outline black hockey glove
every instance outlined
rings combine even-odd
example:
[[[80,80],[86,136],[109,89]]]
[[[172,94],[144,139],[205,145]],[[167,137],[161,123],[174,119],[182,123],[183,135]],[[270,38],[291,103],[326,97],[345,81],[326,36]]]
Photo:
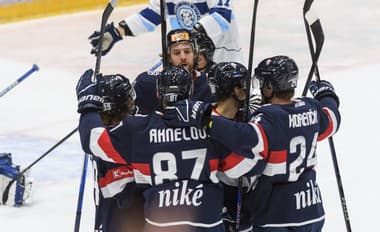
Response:
[[[194,126],[198,128],[202,128],[211,120],[211,115],[212,105],[199,101],[183,100],[177,102],[174,106],[170,106],[166,107],[165,112],[163,117],[167,125],[171,127],[179,127]]]
[[[77,96],[78,102],[78,113],[83,113],[91,111],[95,111],[98,112],[103,110],[103,98],[102,89],[103,81],[91,82],[91,78],[94,73],[92,69],[88,69],[90,70],[85,71],[80,78],[77,84],[76,89]],[[99,77],[96,79],[100,79]]]
[[[321,81],[311,81],[308,86],[310,91],[314,98],[320,101],[322,98],[326,97],[330,97],[334,99],[339,107],[339,99],[335,92],[335,90],[331,83],[327,81],[323,80],[319,80]]]
[[[112,48],[116,42],[122,40],[122,36],[118,30],[114,25],[113,22],[111,23],[106,25],[105,30],[104,36],[103,37],[103,41],[101,49],[101,55],[103,56],[107,54]],[[89,36],[89,38],[90,42],[93,47],[91,51],[91,54],[95,54],[96,56],[97,52],[98,44],[100,40],[100,33],[99,31],[95,31],[94,33]]]

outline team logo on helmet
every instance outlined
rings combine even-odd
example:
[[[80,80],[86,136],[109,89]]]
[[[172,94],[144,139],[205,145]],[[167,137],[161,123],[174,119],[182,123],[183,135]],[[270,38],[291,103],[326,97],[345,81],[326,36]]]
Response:
[[[201,15],[199,10],[194,4],[187,2],[179,2],[175,7],[176,16],[180,26],[189,30],[191,30],[196,23],[200,18]]]

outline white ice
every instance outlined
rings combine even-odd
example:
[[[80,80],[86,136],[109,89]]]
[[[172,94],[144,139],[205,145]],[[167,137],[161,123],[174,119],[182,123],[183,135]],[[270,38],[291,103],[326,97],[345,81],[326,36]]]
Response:
[[[89,54],[90,48],[87,38],[99,25],[101,14],[102,10],[4,25],[0,25],[0,91],[29,69],[35,62],[41,70],[35,73],[0,99],[0,152],[12,152],[16,163],[27,166],[77,126],[79,116],[76,111],[75,85],[82,72],[95,66],[95,57]],[[334,1],[322,0],[314,2],[322,23],[326,38],[319,63],[321,77],[333,83],[341,100],[342,125],[334,140],[351,224],[354,231],[377,231],[380,202],[380,193],[378,168],[380,159],[376,143],[380,140],[380,127],[378,122],[380,95],[376,93],[379,87],[380,53],[380,3],[375,0],[339,0]],[[0,231],[60,231],[65,232],[73,230],[83,157],[78,135],[76,134],[32,168],[32,175],[35,179],[32,201],[21,208],[0,205]],[[297,62],[300,69],[299,93],[301,92],[311,63],[302,16],[302,1],[267,0],[260,2],[257,22],[254,64],[268,56],[282,54],[292,56]],[[160,32],[158,31],[135,38],[128,38],[118,43],[108,56],[102,58],[101,71],[105,73],[122,73],[133,79],[140,72],[147,69],[159,59],[160,47]],[[324,142],[318,145],[318,179],[323,197],[326,216],[324,231],[332,232],[346,231],[328,143]],[[250,26],[253,1],[236,0],[235,9],[241,35],[241,41],[247,61],[250,33]],[[89,231],[93,228],[92,177],[88,174],[82,216],[81,231]],[[132,7],[118,7],[110,18],[116,21],[141,9],[144,5]]]

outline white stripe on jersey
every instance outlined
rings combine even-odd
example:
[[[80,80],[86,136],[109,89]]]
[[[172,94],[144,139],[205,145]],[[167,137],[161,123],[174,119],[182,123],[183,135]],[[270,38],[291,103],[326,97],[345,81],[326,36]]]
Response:
[[[262,132],[259,127],[260,126],[255,123],[249,122],[249,124],[253,127],[256,132],[258,141],[257,145],[255,146],[251,149],[252,153],[256,156],[258,156],[263,157],[260,154],[260,152],[263,152],[265,148],[264,134],[263,136]]]
[[[127,177],[129,178],[125,178],[118,180],[114,181],[101,188],[101,191],[105,199],[106,198],[110,198],[123,191],[126,185],[134,181],[134,177]]]
[[[105,130],[105,128],[101,127],[96,127],[98,128],[93,128],[90,133],[90,139],[89,144],[90,150],[91,150],[93,155],[102,159],[102,160],[114,163],[117,163],[112,158],[107,155],[99,145],[98,142],[100,137],[103,133]]]
[[[232,168],[229,169],[223,172],[229,177],[232,178],[238,178],[244,174],[250,171],[254,167],[255,167],[258,161],[262,159],[264,159],[259,155],[255,155],[253,159],[251,159],[245,158]]]
[[[302,226],[313,223],[318,222],[324,220],[325,216],[324,216],[314,219],[298,223],[292,223],[276,224],[270,224],[260,225],[260,227],[289,227]]]
[[[163,223],[160,223],[152,221],[147,218],[145,218],[146,222],[147,222],[152,225],[159,227],[177,226],[182,225],[188,225],[198,227],[209,228],[214,227],[224,222],[222,220],[209,224],[192,222],[190,221],[179,221]]]
[[[267,176],[273,176],[279,174],[286,174],[286,161],[279,163],[270,163],[268,162],[264,170],[263,174]]]
[[[145,175],[137,169],[133,169],[134,174],[135,178],[135,182],[141,184],[147,184],[152,185],[152,183],[151,176],[149,175]]]

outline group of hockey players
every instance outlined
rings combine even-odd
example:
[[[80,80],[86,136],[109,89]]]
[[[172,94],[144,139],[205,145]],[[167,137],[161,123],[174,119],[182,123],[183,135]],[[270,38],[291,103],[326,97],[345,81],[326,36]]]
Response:
[[[167,35],[167,56],[169,63],[159,72],[142,72],[132,84],[128,78],[120,74],[108,75],[98,74],[93,82],[94,71],[88,70],[83,73],[76,87],[80,117],[79,130],[83,149],[92,155],[97,185],[95,197],[96,210],[95,231],[200,231],[238,231],[280,232],[291,231],[322,231],[324,216],[321,194],[316,179],[316,143],[334,134],[340,125],[339,100],[332,85],[326,81],[312,81],[308,87],[313,97],[294,98],[298,77],[298,67],[293,59],[282,55],[266,58],[256,66],[252,79],[256,79],[262,97],[250,96],[251,78],[241,60],[236,28],[230,0],[200,0],[186,1],[168,0],[166,7],[171,29]],[[160,25],[159,1],[151,0],[149,6],[137,14],[126,18],[116,26],[112,23],[107,25],[101,53],[106,56],[114,44],[125,36],[137,36],[144,32],[153,31],[155,26]],[[90,37],[95,53],[99,38],[99,32],[94,32]],[[252,100],[249,107],[245,104],[247,97]],[[242,182],[242,188],[238,188],[239,178]],[[237,209],[238,201],[242,208]]]

